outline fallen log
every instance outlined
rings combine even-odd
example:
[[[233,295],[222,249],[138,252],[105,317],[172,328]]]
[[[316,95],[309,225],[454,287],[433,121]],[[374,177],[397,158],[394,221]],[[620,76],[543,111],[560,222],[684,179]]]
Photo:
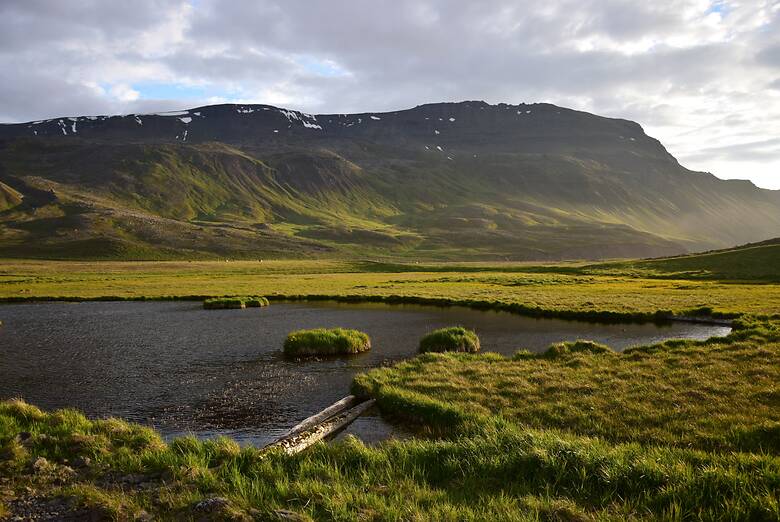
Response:
[[[353,395],[349,395],[323,410],[319,413],[307,418],[292,428],[284,435],[280,439],[308,429],[323,422],[347,409],[353,407],[357,401],[357,398]]]
[[[276,448],[280,448],[290,455],[298,453],[313,445],[317,442],[337,433],[351,423],[375,403],[375,399],[370,399],[359,404],[347,410],[341,412],[309,428],[287,435],[268,445],[263,448],[265,450]]]

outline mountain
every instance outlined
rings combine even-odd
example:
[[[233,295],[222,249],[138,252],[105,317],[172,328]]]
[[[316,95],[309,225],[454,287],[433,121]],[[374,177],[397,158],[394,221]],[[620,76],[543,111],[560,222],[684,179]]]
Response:
[[[0,126],[0,257],[113,258],[354,256],[420,259],[499,259],[522,260],[662,256],[729,246],[780,235],[780,192],[760,189],[746,181],[722,181],[709,174],[686,170],[635,122],[598,116],[548,104],[490,105],[483,102],[434,103],[397,112],[311,115],[265,105],[217,105],[176,112],[137,115],[72,117]]]

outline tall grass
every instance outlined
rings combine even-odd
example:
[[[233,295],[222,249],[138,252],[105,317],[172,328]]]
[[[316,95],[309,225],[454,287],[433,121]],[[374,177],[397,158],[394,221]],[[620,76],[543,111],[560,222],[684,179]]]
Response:
[[[317,445],[306,453],[291,457],[278,452],[264,453],[223,438],[207,441],[181,437],[166,445],[148,429],[114,420],[90,421],[71,411],[46,413],[18,401],[0,404],[0,445],[17,444],[19,432],[28,433],[23,455],[1,461],[5,467],[13,460],[16,472],[0,472],[18,484],[26,483],[38,491],[60,492],[101,508],[115,518],[133,518],[142,510],[161,518],[195,518],[203,499],[221,497],[228,503],[212,518],[279,518],[279,512],[320,519],[439,520],[573,520],[643,518],[774,520],[780,515],[777,493],[780,483],[780,459],[770,455],[725,454],[633,444],[615,444],[558,432],[522,429],[495,416],[465,415],[459,420],[472,426],[450,441],[417,440],[388,443],[372,449],[353,439],[330,445]],[[93,459],[87,472],[60,478],[66,463],[85,456]],[[40,456],[49,459],[51,475],[32,474],[25,463]],[[158,486],[152,489],[129,486],[121,478],[138,475]]]
[[[223,297],[221,298],[212,298],[204,300],[203,305],[204,309],[210,310],[221,309],[244,309],[246,306],[243,300],[239,298],[231,298]]]
[[[249,297],[221,297],[205,299],[203,303],[204,309],[241,309],[249,307],[264,307],[269,305],[269,301],[267,298],[260,296],[253,296]]]
[[[360,395],[375,397],[386,414],[402,418],[440,434],[451,432],[465,414],[497,415],[518,424],[539,429],[558,429],[585,436],[595,436],[614,442],[633,442],[717,451],[737,451],[780,454],[780,323],[769,320],[743,320],[730,336],[703,341],[671,340],[655,345],[630,349],[621,354],[593,342],[557,343],[542,355],[521,351],[511,359],[495,354],[426,354],[391,367],[372,370],[355,378],[354,391]]]
[[[435,330],[427,334],[420,340],[419,349],[420,353],[433,352],[467,352],[474,353],[480,351],[480,342],[478,337],[474,331],[461,327],[447,327]]]
[[[246,307],[264,307],[269,305],[269,301],[266,297],[258,296],[254,296],[252,297],[248,297],[244,300]]]
[[[292,332],[287,336],[283,348],[285,355],[292,357],[323,355],[344,355],[355,354],[369,350],[371,346],[369,335],[359,331],[341,328],[321,329],[301,330]]]

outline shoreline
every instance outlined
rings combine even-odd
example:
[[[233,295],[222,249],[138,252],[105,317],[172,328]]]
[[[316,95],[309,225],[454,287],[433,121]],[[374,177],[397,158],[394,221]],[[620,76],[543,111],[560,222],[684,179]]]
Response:
[[[271,294],[264,296],[271,302],[313,302],[332,301],[338,303],[380,303],[392,305],[420,305],[444,308],[456,306],[460,306],[475,310],[506,312],[533,318],[545,318],[608,324],[635,323],[642,324],[649,323],[662,324],[666,322],[686,322],[734,327],[733,320],[739,318],[743,314],[729,313],[721,313],[707,309],[709,315],[695,315],[698,310],[688,310],[677,314],[669,310],[658,310],[654,312],[621,312],[606,310],[595,311],[551,309],[510,302],[392,295],[363,295],[353,294],[337,295],[317,294],[297,295]],[[68,302],[74,303],[83,302],[168,301],[202,301],[216,297],[241,297],[237,295],[216,296],[212,295],[138,296],[127,297],[106,295],[93,297],[61,296],[0,297],[0,305],[9,304]]]

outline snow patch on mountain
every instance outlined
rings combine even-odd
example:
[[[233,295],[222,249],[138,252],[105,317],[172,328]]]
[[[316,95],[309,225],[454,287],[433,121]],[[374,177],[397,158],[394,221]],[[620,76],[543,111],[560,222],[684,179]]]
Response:
[[[185,116],[189,114],[189,113],[188,109],[184,111],[173,111],[157,113],[152,113],[151,115],[167,117],[171,116]]]
[[[316,123],[316,117],[313,115],[290,110],[278,109],[281,114],[285,116],[290,123],[297,122],[303,125],[304,128],[323,130],[321,126]]]

